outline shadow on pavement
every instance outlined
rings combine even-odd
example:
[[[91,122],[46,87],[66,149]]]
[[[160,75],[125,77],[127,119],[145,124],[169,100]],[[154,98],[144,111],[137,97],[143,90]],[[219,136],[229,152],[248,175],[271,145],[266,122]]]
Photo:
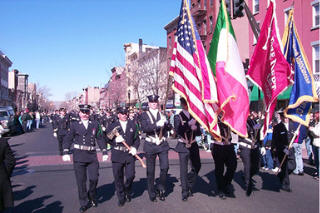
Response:
[[[314,175],[317,170],[313,167],[308,166],[304,165],[303,169],[305,174],[312,176],[314,176]]]
[[[97,195],[98,203],[102,203],[109,200],[114,196],[115,192],[114,182],[111,182],[113,183],[103,185],[97,188]]]
[[[205,186],[202,186],[202,188],[201,192],[199,189],[198,191],[202,193],[209,195],[207,196],[211,196],[215,197],[218,191],[217,190],[215,175],[214,171],[216,170],[213,170],[208,173],[204,175],[209,181],[209,182],[206,187],[208,188],[203,188]],[[201,177],[202,181],[205,181],[202,179]],[[195,188],[197,187],[196,185]],[[214,193],[211,192],[213,191]]]
[[[209,183],[206,182],[202,177],[198,176],[195,184],[193,188],[193,193],[197,193],[198,192],[204,194],[205,194],[210,197],[214,197],[216,196],[215,193],[211,192],[213,191],[213,186],[212,186],[215,179],[213,171],[211,171],[211,172],[205,175],[209,180]]]
[[[29,186],[26,188],[22,190],[17,191],[13,188],[19,187],[21,185],[13,185],[12,187],[14,191],[13,193],[14,197],[14,200],[22,200],[24,199],[33,193],[33,190],[36,186],[35,185]]]
[[[53,202],[38,210],[34,211],[34,213],[62,213],[63,211],[63,206],[60,204],[63,204],[59,201],[54,201],[56,202]]]
[[[145,178],[140,178],[140,180],[136,182],[133,182],[132,189],[133,194],[132,198],[136,198],[140,196],[142,196],[142,194],[143,194],[146,189],[147,191],[147,179]]]
[[[21,213],[29,213],[34,212],[39,209],[39,211],[44,212],[55,212],[59,213],[59,208],[61,213],[62,211],[62,209],[61,202],[56,201],[55,203],[54,201],[54,206],[50,205],[44,206],[44,201],[54,196],[52,195],[46,195],[32,200],[28,200],[22,203],[15,207],[14,208],[14,212]],[[57,210],[58,211],[49,211],[49,208]]]

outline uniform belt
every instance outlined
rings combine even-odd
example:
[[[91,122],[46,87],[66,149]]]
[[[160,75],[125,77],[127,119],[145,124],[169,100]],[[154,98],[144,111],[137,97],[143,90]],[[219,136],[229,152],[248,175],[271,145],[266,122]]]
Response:
[[[73,147],[76,149],[84,150],[88,151],[92,151],[96,149],[94,146],[88,146],[76,144],[75,143]]]
[[[125,152],[128,152],[129,151],[126,147],[120,146],[114,146],[113,149]]]
[[[154,143],[156,144],[158,139],[159,140],[160,140],[160,144],[161,143],[165,140],[165,138],[159,139],[156,138],[151,136],[147,136],[146,139],[147,142]]]
[[[257,148],[257,147],[256,143],[252,148],[252,145],[242,142],[239,142],[239,145],[250,149],[253,148]]]
[[[233,145],[233,143],[229,142],[220,142],[214,141],[213,143],[217,145],[224,146],[229,145]]]

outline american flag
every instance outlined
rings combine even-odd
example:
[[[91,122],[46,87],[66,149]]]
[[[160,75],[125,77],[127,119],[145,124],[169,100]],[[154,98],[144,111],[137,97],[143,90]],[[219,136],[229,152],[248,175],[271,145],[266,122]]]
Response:
[[[216,107],[217,99],[217,94],[215,80],[207,59],[206,53],[204,49],[190,12],[189,6],[187,0],[182,0],[182,2],[177,30],[176,34],[170,70],[170,75],[172,75],[174,79],[173,90],[181,96],[187,101],[189,113],[203,126],[205,130],[213,134],[216,138],[220,138],[220,135],[217,123],[217,116],[216,112],[219,107]]]

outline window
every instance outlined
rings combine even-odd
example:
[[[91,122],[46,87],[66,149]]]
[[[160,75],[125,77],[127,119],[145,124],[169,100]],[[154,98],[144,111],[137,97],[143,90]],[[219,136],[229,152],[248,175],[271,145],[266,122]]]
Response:
[[[209,17],[210,25],[210,31],[212,34],[213,30],[213,23],[212,16]]]
[[[210,6],[213,6],[213,0],[210,0]]]
[[[319,26],[320,17],[318,16],[320,15],[319,12],[319,0],[317,0],[311,3],[312,7],[312,18],[313,28],[318,28]]]
[[[168,44],[169,42],[168,48],[171,49],[172,44],[171,37],[170,35],[168,38]]]
[[[207,0],[204,0],[204,5],[203,7],[206,11],[207,5]]]
[[[206,20],[204,20],[203,25],[204,26],[203,29],[203,34],[206,35],[207,33],[207,25]]]
[[[201,8],[201,0],[198,0],[198,8]]]
[[[313,70],[313,74],[320,74],[320,60],[319,47],[319,43],[320,43],[318,40],[317,42],[313,42],[311,43],[312,47],[312,62]]]
[[[259,13],[259,0],[253,0],[253,14]]]

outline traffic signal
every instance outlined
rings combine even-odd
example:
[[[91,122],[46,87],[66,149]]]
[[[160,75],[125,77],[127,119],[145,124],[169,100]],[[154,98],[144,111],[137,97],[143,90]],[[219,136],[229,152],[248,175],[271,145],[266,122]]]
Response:
[[[230,0],[225,0],[226,6],[227,11],[229,16],[231,17],[231,5]]]
[[[243,17],[244,15],[243,10],[244,8],[243,3],[244,5],[244,0],[233,0],[233,17],[234,19],[238,17]]]

